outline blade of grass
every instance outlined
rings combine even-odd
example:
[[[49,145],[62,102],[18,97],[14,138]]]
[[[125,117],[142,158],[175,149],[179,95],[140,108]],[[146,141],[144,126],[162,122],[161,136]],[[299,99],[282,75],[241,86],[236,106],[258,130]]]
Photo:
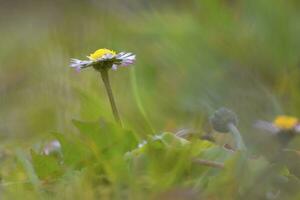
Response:
[[[40,181],[37,175],[36,174],[34,169],[32,165],[29,161],[25,154],[22,150],[18,149],[17,148],[16,153],[17,158],[21,164],[24,168],[29,179],[30,183],[32,183],[32,184],[36,190],[37,192],[38,190],[40,185]]]
[[[145,121],[147,125],[150,129],[153,134],[155,133],[155,131],[153,127],[150,122],[149,118],[143,105],[140,97],[138,88],[137,83],[135,69],[133,66],[130,70],[130,78],[133,94],[134,97],[137,104],[139,110]]]

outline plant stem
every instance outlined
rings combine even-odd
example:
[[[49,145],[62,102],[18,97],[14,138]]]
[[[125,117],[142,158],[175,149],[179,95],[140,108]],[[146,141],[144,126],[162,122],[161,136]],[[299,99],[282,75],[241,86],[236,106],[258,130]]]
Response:
[[[199,165],[203,165],[216,168],[222,169],[224,168],[224,164],[222,163],[217,162],[213,161],[206,160],[200,159],[196,159],[192,162],[199,164]]]
[[[235,125],[231,123],[228,124],[228,130],[229,128],[230,132],[232,135],[236,143],[237,149],[240,150],[246,150],[246,147],[241,136],[241,135]]]
[[[108,68],[103,68],[105,69],[101,69],[100,71],[103,82],[105,86],[106,91],[110,102],[113,114],[116,122],[122,126],[122,124],[117,107],[113,96],[112,89],[111,87],[109,78],[108,73]]]

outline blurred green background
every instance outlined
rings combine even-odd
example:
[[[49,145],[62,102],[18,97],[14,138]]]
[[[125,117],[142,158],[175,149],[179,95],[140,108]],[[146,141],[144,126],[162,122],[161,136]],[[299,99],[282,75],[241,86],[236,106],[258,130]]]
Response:
[[[259,138],[254,135],[253,124],[257,119],[272,120],[278,114],[300,115],[300,1],[296,0],[166,0],[162,1],[132,0],[82,0],[20,1],[0,1],[0,132],[1,146],[31,146],[33,142],[48,137],[48,132],[57,131],[66,133],[74,131],[71,120],[95,121],[101,119],[114,121],[99,73],[91,69],[78,73],[69,67],[70,58],[83,59],[98,48],[108,48],[117,51],[128,51],[137,54],[137,60],[135,66],[110,72],[113,89],[120,112],[126,128],[135,131],[141,138],[154,132],[167,131],[175,132],[183,128],[191,128],[200,132],[206,132],[208,118],[218,107],[228,107],[237,113],[240,122],[239,126],[248,146],[255,149]]]

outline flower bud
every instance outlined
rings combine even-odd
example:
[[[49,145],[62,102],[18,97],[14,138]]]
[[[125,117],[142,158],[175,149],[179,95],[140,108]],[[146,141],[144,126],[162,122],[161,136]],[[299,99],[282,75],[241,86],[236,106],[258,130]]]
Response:
[[[226,133],[230,131],[229,128],[228,124],[232,124],[237,127],[238,121],[236,114],[232,111],[226,108],[221,108],[216,111],[215,112],[210,119],[210,122],[215,130],[219,132]]]

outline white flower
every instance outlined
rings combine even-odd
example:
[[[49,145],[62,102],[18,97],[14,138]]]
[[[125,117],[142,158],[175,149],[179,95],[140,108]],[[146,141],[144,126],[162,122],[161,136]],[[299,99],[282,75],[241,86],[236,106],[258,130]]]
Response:
[[[58,140],[54,140],[50,142],[46,144],[46,145],[43,150],[43,153],[46,155],[50,155],[51,153],[59,151],[61,149],[61,145],[59,141]]]
[[[103,68],[111,68],[115,70],[119,67],[125,66],[124,67],[131,65],[135,62],[136,55],[132,53],[128,53],[124,52],[116,53],[114,51],[107,49],[98,49],[98,50],[88,56],[89,60],[87,60],[71,59],[71,61],[70,66],[78,71],[79,71],[85,68],[92,66],[97,70],[99,70]]]

